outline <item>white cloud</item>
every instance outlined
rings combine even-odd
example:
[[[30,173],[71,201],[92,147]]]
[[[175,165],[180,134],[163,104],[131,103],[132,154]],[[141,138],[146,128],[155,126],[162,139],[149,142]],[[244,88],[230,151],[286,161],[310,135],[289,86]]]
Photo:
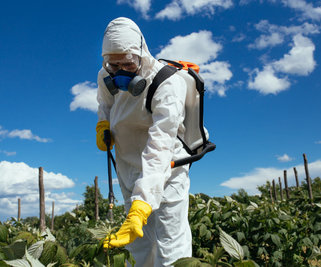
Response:
[[[155,17],[159,19],[164,19],[166,18],[172,20],[178,20],[182,18],[185,14],[190,15],[200,14],[205,15],[213,15],[216,8],[222,8],[226,9],[231,8],[233,4],[232,0],[174,0],[167,5],[164,9],[157,13]]]
[[[225,96],[225,92],[227,89],[224,85],[226,81],[230,80],[232,76],[232,72],[229,70],[230,66],[230,64],[226,62],[222,62],[217,61],[207,64],[201,65],[200,74],[202,78],[203,78],[207,89],[212,92],[216,91],[220,96]]]
[[[274,69],[270,66],[265,66],[263,70],[264,71],[253,70],[256,74],[255,78],[250,80],[248,84],[249,89],[254,90],[256,90],[265,95],[270,94],[276,94],[289,88],[290,84],[287,77],[283,78],[278,78],[275,74]]]
[[[1,124],[0,127],[0,137],[5,137],[7,135],[8,131],[2,128]]]
[[[17,199],[21,197],[22,207],[23,207],[22,211],[27,216],[34,215],[38,215],[39,205],[38,178],[40,169],[31,167],[22,162],[14,162],[2,161],[0,164],[0,175],[1,179],[0,196],[0,214],[7,217],[16,216],[17,210]],[[56,214],[73,208],[80,200],[75,200],[69,195],[63,192],[59,193],[53,193],[52,190],[59,190],[72,187],[76,184],[71,179],[66,176],[59,173],[48,172],[44,170],[43,173],[44,184],[45,190],[46,206],[51,209],[51,202],[55,200],[55,208]],[[48,212],[47,207],[46,210]]]
[[[157,12],[156,18],[162,19],[166,18],[170,20],[178,20],[182,17],[183,11],[182,7],[180,6],[178,2],[174,1],[175,2],[172,2],[168,5],[162,10],[158,13]]]
[[[295,26],[282,26],[271,24],[266,20],[262,20],[254,26],[259,31],[264,33],[255,40],[254,43],[249,45],[249,48],[262,49],[269,47],[273,47],[282,44],[285,40],[285,36],[292,36],[300,34],[307,36],[313,34],[319,34],[319,26],[312,24],[306,22],[301,25]]]
[[[315,7],[314,7],[312,3],[307,3],[306,1],[302,0],[282,0],[282,2],[284,5],[296,10],[297,10],[303,13],[303,17],[308,19],[317,20],[319,21],[321,18],[321,6]]]
[[[242,6],[242,5],[246,5],[252,2],[259,1],[257,0],[240,0],[239,4]],[[260,3],[263,3],[263,0],[259,0]]]
[[[51,141],[51,139],[47,138],[41,138],[38,136],[32,133],[32,131],[28,129],[19,130],[17,129],[10,131],[7,130],[2,128],[2,126],[0,126],[0,137],[5,138],[18,138],[28,140],[34,140],[38,142],[41,142],[46,143]],[[10,153],[9,151],[8,153]]]
[[[313,54],[315,49],[315,46],[310,39],[300,34],[298,34],[293,37],[293,42],[292,47],[288,54],[286,54],[279,60],[273,61],[267,64],[263,67],[263,71],[253,70],[256,75],[255,79],[250,78],[248,85],[249,89],[257,90],[263,94],[276,94],[289,88],[290,84],[288,77],[278,78],[277,75],[279,73],[295,75],[300,75],[305,76],[311,73],[315,69],[316,65]]]
[[[222,45],[213,41],[212,38],[212,33],[208,31],[198,31],[185,36],[177,36],[171,39],[168,45],[163,48],[156,56],[156,58],[163,58],[173,60],[181,60],[195,63],[200,66],[200,74],[205,81],[206,89],[211,92],[215,92],[222,96],[224,96],[227,89],[224,83],[231,79],[233,73],[229,70],[230,64],[226,62],[214,61],[222,49]]]
[[[232,189],[239,189],[243,188],[250,194],[260,194],[256,187],[266,183],[266,181],[270,181],[278,179],[278,177],[283,177],[283,169],[271,168],[255,168],[255,169],[241,176],[236,177],[232,177],[227,180],[220,185],[225,186]],[[314,178],[320,176],[321,170],[321,160],[314,161],[316,162],[309,163],[309,173],[311,178]],[[297,170],[299,179],[302,181],[306,178],[304,166],[303,163],[299,165],[295,166]],[[295,180],[293,168],[289,168],[287,171],[288,184],[290,186],[295,184]]]
[[[281,156],[277,156],[278,161],[283,162],[289,162],[293,160],[293,158],[292,158],[286,154],[285,154]]]
[[[151,5],[151,0],[117,0],[117,4],[127,4],[131,6],[137,11],[141,13],[144,18],[148,18],[148,13],[150,9]]]
[[[278,71],[289,74],[303,75],[305,76],[311,73],[314,69],[317,63],[314,61],[313,54],[315,47],[311,40],[309,38],[305,37],[300,34],[294,36],[293,40],[294,42],[293,46],[289,53],[283,56],[283,58],[279,60],[272,63],[275,69]]]
[[[268,47],[272,47],[283,43],[284,39],[282,35],[281,34],[277,32],[274,32],[268,35],[262,35],[258,38],[256,39],[254,44],[250,44],[249,47],[250,48],[263,49]]]
[[[41,138],[38,136],[33,134],[30,129],[19,130],[15,129],[17,130],[10,131],[8,134],[9,139],[10,138],[14,138],[17,137],[21,139],[32,140],[37,140],[35,141],[46,143],[51,141],[51,139],[47,138]]]
[[[211,60],[215,59],[220,51],[222,50],[222,45],[213,41],[212,38],[212,32],[204,30],[203,31],[195,32],[185,36],[177,36],[173,38],[169,41],[169,44],[162,49],[161,52],[156,55],[156,58],[166,58],[174,60],[180,60],[189,61],[198,64],[204,64]]]
[[[321,144],[321,139],[320,141],[316,141],[315,143],[317,144]]]
[[[2,153],[6,155],[7,156],[12,156],[16,155],[16,152],[12,151],[11,152],[9,151],[4,150],[0,150],[0,153]]]
[[[97,95],[97,89],[96,84],[87,81],[85,82],[74,85],[71,89],[71,91],[74,96],[74,98],[70,105],[70,111],[74,111],[79,108],[82,109],[88,110],[93,112],[97,112],[98,108],[98,103],[96,99]]]
[[[236,35],[232,40],[232,42],[242,42],[246,37],[246,35],[242,33],[240,33]]]

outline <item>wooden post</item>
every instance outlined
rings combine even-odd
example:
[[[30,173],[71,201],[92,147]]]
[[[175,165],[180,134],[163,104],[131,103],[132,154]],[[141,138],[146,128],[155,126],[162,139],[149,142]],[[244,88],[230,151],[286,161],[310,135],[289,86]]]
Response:
[[[52,205],[52,214],[51,227],[51,231],[55,230],[54,229],[54,207],[55,203],[53,200]]]
[[[290,197],[289,194],[289,190],[287,180],[287,172],[288,171],[284,170],[284,182],[286,194],[287,199],[291,198]]]
[[[99,208],[98,193],[98,178],[96,175],[95,180],[95,220],[98,221],[99,219]]]
[[[298,174],[295,166],[293,169],[294,171],[296,183],[296,187],[299,188],[299,185]]]
[[[274,204],[274,201],[272,193],[272,188],[270,185],[269,191],[272,204],[273,202]]]
[[[18,221],[20,221],[21,217],[21,200],[22,199],[18,198]]]
[[[45,196],[44,191],[43,174],[43,168],[41,167],[39,167],[39,192],[40,210],[40,224],[39,229],[40,227],[40,232],[42,232],[44,231],[46,227],[45,220]]]
[[[280,192],[281,201],[283,201],[283,192],[281,179],[282,178],[278,177],[279,182]]]
[[[277,197],[276,188],[275,181],[273,178],[272,182],[273,190],[274,200],[277,201]]]
[[[312,192],[311,179],[309,175],[308,164],[307,159],[305,154],[303,154],[304,162],[306,177],[308,189],[309,197],[311,203],[313,203],[313,196]]]

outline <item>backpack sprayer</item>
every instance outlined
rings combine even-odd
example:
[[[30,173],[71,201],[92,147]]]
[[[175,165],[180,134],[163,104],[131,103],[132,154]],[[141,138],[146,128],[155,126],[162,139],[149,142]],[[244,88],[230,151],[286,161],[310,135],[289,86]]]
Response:
[[[184,79],[187,86],[187,92],[185,104],[185,118],[183,122],[185,126],[185,131],[184,138],[177,136],[183,145],[184,149],[191,155],[185,158],[174,161],[171,161],[171,168],[179,167],[186,164],[190,164],[201,159],[208,152],[215,150],[216,145],[208,140],[209,136],[208,132],[203,124],[204,106],[204,82],[198,73],[199,71],[199,66],[193,63],[182,61],[175,61],[159,59],[169,64],[166,65],[157,73],[149,87],[146,100],[146,109],[152,114],[151,104],[154,94],[160,84],[175,73],[176,73]],[[116,163],[110,150],[111,140],[111,136],[110,131],[106,130],[104,133],[104,139],[107,146],[107,160],[108,168],[109,190],[109,208],[107,217],[111,222],[113,219],[113,215],[112,211],[114,204],[114,196],[112,183],[111,162],[112,161],[116,171]]]

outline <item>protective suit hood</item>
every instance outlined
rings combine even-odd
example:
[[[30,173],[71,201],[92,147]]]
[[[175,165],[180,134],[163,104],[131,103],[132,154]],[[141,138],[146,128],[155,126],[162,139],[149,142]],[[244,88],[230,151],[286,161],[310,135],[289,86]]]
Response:
[[[118,54],[131,53],[137,55],[141,57],[141,67],[139,71],[139,74],[146,79],[149,85],[153,77],[160,67],[159,62],[151,55],[149,51],[144,37],[136,23],[129,19],[124,17],[120,17],[111,21],[107,26],[104,35],[102,49],[102,56],[109,54]]]

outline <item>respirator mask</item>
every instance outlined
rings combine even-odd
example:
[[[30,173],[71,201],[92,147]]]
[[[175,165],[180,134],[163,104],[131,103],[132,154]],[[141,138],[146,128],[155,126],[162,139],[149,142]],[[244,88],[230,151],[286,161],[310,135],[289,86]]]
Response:
[[[112,95],[116,95],[120,90],[124,91],[128,91],[131,95],[136,96],[140,95],[144,90],[146,86],[146,80],[140,76],[136,74],[140,67],[140,57],[136,55],[132,54],[113,54],[104,56],[103,67],[110,75],[104,78],[104,82],[107,88]]]

